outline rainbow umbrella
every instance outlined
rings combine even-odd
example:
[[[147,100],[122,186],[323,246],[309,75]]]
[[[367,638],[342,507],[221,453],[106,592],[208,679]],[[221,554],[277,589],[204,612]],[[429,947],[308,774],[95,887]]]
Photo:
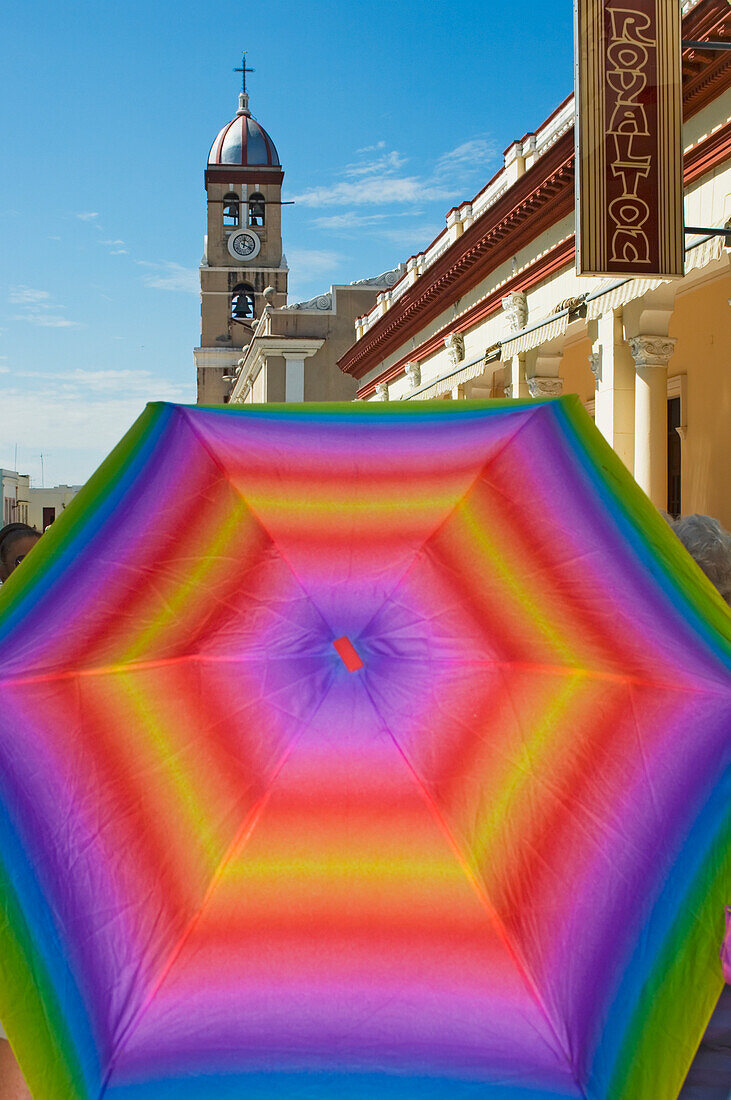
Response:
[[[719,955],[729,874],[729,621],[726,608],[571,397],[557,401],[198,409],[152,404],[3,590],[0,605],[0,1014],[36,1098],[73,1100],[437,1100],[667,1100],[676,1096],[722,986]]]

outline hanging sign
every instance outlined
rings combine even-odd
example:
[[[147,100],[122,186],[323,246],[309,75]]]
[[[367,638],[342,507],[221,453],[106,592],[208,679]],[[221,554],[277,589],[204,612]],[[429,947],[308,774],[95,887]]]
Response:
[[[576,30],[576,130],[577,268],[579,275],[609,275],[667,277],[684,275],[684,240],[682,154],[682,101],[680,5],[677,0],[575,0]]]

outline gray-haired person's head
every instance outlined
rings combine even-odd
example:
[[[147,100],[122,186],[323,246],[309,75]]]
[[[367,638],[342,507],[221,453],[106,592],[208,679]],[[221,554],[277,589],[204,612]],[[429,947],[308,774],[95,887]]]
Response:
[[[727,602],[731,604],[731,534],[722,527],[718,520],[707,515],[693,514],[671,522],[672,529],[699,566]]]

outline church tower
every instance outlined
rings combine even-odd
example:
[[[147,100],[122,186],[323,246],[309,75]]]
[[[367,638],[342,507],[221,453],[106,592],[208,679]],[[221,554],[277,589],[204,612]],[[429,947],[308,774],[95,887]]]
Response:
[[[198,404],[220,404],[226,402],[243,346],[248,344],[267,301],[276,307],[286,305],[288,271],[282,249],[281,222],[281,192],[283,173],[275,146],[266,131],[251,117],[246,83],[246,58],[242,65],[243,85],[236,116],[222,128],[212,144],[205,173],[208,212],[204,254],[200,269],[201,297],[201,346],[193,350],[197,373]],[[263,292],[270,287],[275,291],[264,299]]]

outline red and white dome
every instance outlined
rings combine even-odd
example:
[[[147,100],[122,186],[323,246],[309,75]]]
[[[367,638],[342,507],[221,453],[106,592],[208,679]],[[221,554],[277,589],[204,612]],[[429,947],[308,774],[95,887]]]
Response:
[[[248,109],[248,96],[243,94],[239,96],[240,106],[236,116],[222,128],[213,143],[208,160],[208,166],[224,165],[241,166],[279,166],[280,162],[273,142],[267,133],[251,116]]]

